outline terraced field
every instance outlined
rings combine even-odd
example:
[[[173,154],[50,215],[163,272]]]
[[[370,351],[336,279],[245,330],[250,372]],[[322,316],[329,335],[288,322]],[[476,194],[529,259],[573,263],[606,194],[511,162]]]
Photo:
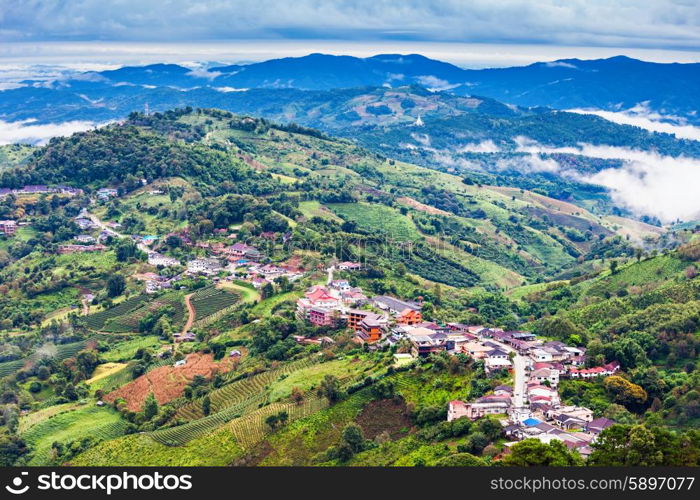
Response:
[[[384,233],[387,236],[394,239],[403,241],[416,240],[420,239],[420,235],[412,221],[407,217],[402,215],[397,210],[381,205],[373,205],[365,203],[335,203],[327,205],[333,212],[348,221],[354,221],[361,228]]]
[[[149,436],[158,442],[167,446],[181,446],[188,442],[216,429],[228,422],[247,413],[265,403],[267,396],[266,392],[262,392],[251,396],[236,404],[230,406],[223,410],[203,418],[175,427],[156,431],[149,434]]]
[[[91,329],[107,333],[126,333],[139,332],[139,321],[150,312],[164,306],[171,306],[174,311],[172,321],[174,325],[182,324],[185,313],[181,292],[170,292],[154,299],[144,294],[130,298],[110,309],[86,317],[86,326]]]
[[[212,414],[242,403],[261,394],[265,395],[262,401],[266,399],[269,393],[269,385],[283,375],[287,375],[311,366],[315,362],[308,359],[286,364],[276,369],[265,372],[233,382],[209,393],[211,404]],[[182,418],[190,420],[194,420],[204,417],[201,408],[201,398],[180,408],[176,414],[176,418]]]
[[[87,327],[93,330],[100,331],[104,328],[107,323],[116,318],[129,313],[141,307],[148,299],[147,295],[142,294],[128,299],[124,301],[112,308],[90,315],[85,318],[85,323]]]
[[[50,416],[32,426],[21,437],[27,442],[33,451],[32,456],[28,464],[32,467],[51,464],[51,445],[55,442],[65,443],[88,436],[94,437],[98,439],[111,439],[124,434],[126,427],[126,422],[120,418],[119,414],[110,408],[93,406],[91,405]]]
[[[288,411],[290,418],[294,415],[305,415],[322,403],[313,395],[308,393],[301,405],[294,404],[283,401],[289,394],[292,386],[298,386],[303,390],[313,388],[326,374],[333,373],[343,381],[349,382],[366,373],[368,366],[360,362],[354,363],[348,360],[340,360],[318,363],[307,358],[293,363],[234,382],[214,391],[209,394],[213,414],[205,417],[201,409],[202,403],[200,398],[183,407],[177,412],[175,418],[191,420],[186,424],[148,434],[156,441],[167,446],[179,446],[198,438],[230,422],[233,427],[226,427],[240,430],[237,440],[245,447],[245,440],[254,439],[248,434],[248,430],[261,437],[265,426],[249,415],[264,413],[266,415],[275,413],[274,408]]]
[[[289,403],[273,403],[247,415],[232,421],[225,426],[234,436],[238,445],[244,449],[248,449],[254,446],[263,440],[271,432],[264,420],[270,415],[276,414],[282,411],[286,411],[288,415],[288,423],[311,415],[329,406],[326,399],[313,396],[306,399],[301,404]]]
[[[13,374],[24,366],[28,362],[33,362],[43,356],[49,357],[60,361],[73,356],[77,353],[85,348],[88,342],[86,339],[82,341],[65,344],[59,344],[55,346],[55,351],[53,347],[47,348],[41,348],[39,352],[33,354],[27,358],[23,359],[0,363],[0,378]]]
[[[231,293],[221,289],[210,286],[197,291],[191,296],[191,302],[196,311],[195,321],[198,322],[208,318],[234,305],[239,302],[240,298],[238,294]]]

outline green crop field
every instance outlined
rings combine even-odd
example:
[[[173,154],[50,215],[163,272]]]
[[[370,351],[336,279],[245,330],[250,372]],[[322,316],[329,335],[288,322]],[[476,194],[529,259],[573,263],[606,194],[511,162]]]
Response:
[[[303,360],[285,364],[275,369],[235,381],[211,392],[210,397],[212,414],[248,400],[264,393],[266,401],[268,397],[270,385],[282,376],[301,370],[313,365],[314,361],[308,358]],[[201,409],[201,398],[179,409],[176,415],[179,418],[194,420],[204,416]]]
[[[71,461],[71,465],[78,466],[117,466],[125,464],[132,466],[225,466],[230,464],[234,459],[242,454],[242,449],[237,444],[230,432],[217,432],[213,434],[208,434],[178,447],[172,447],[164,445],[155,441],[145,434],[134,434],[103,442],[79,455]]]
[[[150,336],[138,337],[113,344],[108,351],[101,354],[101,358],[108,362],[114,362],[127,361],[132,359],[135,353],[139,348],[150,349],[157,349],[161,344],[157,336],[151,334]]]
[[[111,439],[124,433],[127,423],[121,419],[118,413],[110,408],[91,405],[54,415],[32,426],[22,436],[32,449],[32,455],[28,464],[32,466],[47,465],[51,463],[51,445],[55,442],[64,443],[87,436],[103,439]]]
[[[102,330],[108,322],[115,318],[129,313],[135,310],[148,300],[148,296],[143,294],[130,298],[109,309],[90,315],[85,318],[85,323],[87,327],[93,330]]]
[[[162,306],[170,306],[174,309],[173,324],[178,325],[183,322],[185,313],[182,293],[174,291],[162,295],[154,299],[144,294],[132,297],[107,310],[96,313],[85,318],[86,325],[89,329],[110,333],[126,333],[139,332],[139,321],[150,312]]]
[[[225,309],[238,303],[240,299],[240,295],[228,292],[222,289],[211,286],[199,290],[192,295],[190,301],[195,310],[195,321],[200,321],[216,314]]]
[[[392,208],[381,205],[373,205],[365,203],[335,203],[327,205],[331,210],[345,220],[354,221],[360,228],[373,231],[387,236],[393,239],[405,241],[420,239],[420,235],[411,220],[396,210]]]
[[[7,376],[22,368],[27,361],[34,361],[43,356],[52,358],[59,361],[73,356],[81,350],[85,348],[87,341],[80,341],[71,343],[54,345],[55,344],[46,344],[39,349],[33,354],[26,359],[17,360],[0,363],[0,378]]]
[[[294,292],[281,293],[268,298],[258,303],[251,309],[251,313],[258,316],[265,317],[270,315],[274,309],[284,302],[294,302],[304,294],[300,291],[292,291]]]
[[[223,282],[218,285],[220,288],[234,291],[234,293],[240,294],[242,301],[248,303],[260,301],[260,294],[250,283],[235,280],[232,282]]]

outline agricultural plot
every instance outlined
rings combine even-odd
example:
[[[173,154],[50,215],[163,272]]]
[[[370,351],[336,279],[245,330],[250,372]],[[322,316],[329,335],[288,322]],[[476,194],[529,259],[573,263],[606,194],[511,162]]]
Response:
[[[121,363],[107,362],[109,363],[104,363],[97,366],[91,378],[85,382],[89,385],[95,383],[102,379],[112,375],[124,369],[127,365],[125,363]]]
[[[153,335],[148,336],[132,338],[128,340],[111,345],[109,351],[101,354],[101,358],[108,362],[121,362],[131,360],[138,349],[142,348],[147,349],[156,349],[160,347],[160,343],[157,336]]]
[[[228,358],[216,363],[211,354],[200,354],[196,353],[187,356],[185,365],[176,367],[169,364],[169,360],[160,360],[166,365],[155,368],[143,375],[105,396],[105,401],[111,402],[122,397],[126,402],[129,409],[133,411],[140,411],[148,394],[153,393],[159,404],[164,404],[182,395],[185,386],[196,376],[202,376],[207,379],[211,378],[217,373],[224,373],[230,370],[233,365]]]
[[[277,307],[286,302],[293,303],[304,294],[302,291],[293,291],[275,295],[264,300],[255,305],[251,310],[251,313],[258,316],[263,317],[269,316]]]
[[[271,430],[264,420],[269,416],[286,410],[288,417],[288,422],[292,422],[316,413],[328,406],[328,403],[326,399],[313,396],[306,399],[300,404],[290,403],[273,403],[247,415],[229,422],[226,427],[235,438],[238,445],[245,449],[249,449],[265,439]]]
[[[51,418],[56,415],[79,408],[79,403],[75,402],[54,405],[34,411],[20,417],[18,431],[20,434],[24,434],[31,428],[47,419]]]
[[[59,361],[73,356],[86,347],[88,341],[85,340],[72,343],[55,345],[53,344],[46,344],[40,348],[33,354],[27,358],[0,363],[0,378],[10,375],[23,367],[26,363],[35,361],[43,357],[53,358]]]
[[[155,441],[146,434],[132,434],[101,443],[74,458],[70,463],[74,466],[122,466],[126,464],[133,466],[226,466],[242,454],[242,450],[236,443],[230,433],[224,431],[206,435],[178,447],[169,447]]]
[[[196,312],[195,321],[198,322],[210,317],[234,305],[239,302],[240,296],[212,286],[201,289],[194,293],[191,298],[191,303]]]
[[[278,368],[236,381],[215,390],[209,394],[212,413],[217,413],[225,409],[239,404],[260,394],[268,394],[271,384],[282,376],[301,370],[312,365],[315,361],[307,359],[285,364]],[[201,398],[180,408],[176,414],[176,418],[184,418],[190,420],[200,419],[204,416],[201,409]]]
[[[124,301],[112,308],[90,315],[85,318],[85,323],[87,327],[93,330],[99,331],[103,329],[107,323],[113,319],[128,313],[138,308],[148,300],[148,296],[143,294],[128,299]]]
[[[80,408],[51,416],[29,428],[21,437],[28,443],[33,451],[28,464],[32,467],[51,464],[51,445],[55,442],[64,443],[87,436],[91,436],[100,439],[111,439],[123,434],[126,429],[126,422],[122,420],[118,413],[110,408],[93,406],[87,406]]]
[[[139,322],[150,312],[164,306],[170,306],[174,309],[173,324],[177,325],[182,323],[185,314],[182,299],[182,294],[178,292],[170,292],[152,300],[145,294],[130,298],[110,309],[86,317],[86,326],[91,329],[108,333],[130,333],[139,331]]]
[[[267,399],[267,395],[264,391],[259,394],[253,395],[242,401],[214,414],[188,423],[180,426],[156,431],[149,434],[150,437],[162,444],[169,446],[180,446],[209,432],[234,419],[243,415],[265,403]]]
[[[105,391],[112,391],[132,381],[133,379],[132,373],[128,365],[124,364],[119,364],[123,366],[118,370],[112,372],[103,377],[89,381],[88,384],[92,391],[100,390]]]
[[[392,208],[381,205],[373,205],[365,203],[337,203],[327,205],[332,211],[347,221],[354,221],[360,228],[375,232],[379,232],[392,239],[403,241],[414,241],[420,239],[420,234],[411,220],[396,210]]]
[[[216,286],[223,289],[232,290],[236,293],[240,294],[242,301],[247,303],[254,302],[258,302],[260,299],[260,293],[248,283],[241,281],[234,280],[234,282],[223,282]]]

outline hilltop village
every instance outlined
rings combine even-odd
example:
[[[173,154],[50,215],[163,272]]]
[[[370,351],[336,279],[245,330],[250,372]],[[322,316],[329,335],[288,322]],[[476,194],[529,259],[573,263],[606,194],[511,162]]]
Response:
[[[127,122],[55,141],[33,152],[28,166],[0,170],[0,217],[0,465],[517,465],[696,464],[697,377],[700,228],[688,223],[672,230],[589,210],[524,184],[509,185],[504,179],[439,172],[385,157],[315,131],[217,111],[185,109],[164,114],[134,114]]]
[[[486,374],[494,376],[513,376],[513,385],[498,385],[492,393],[470,402],[455,400],[448,402],[447,422],[464,417],[475,420],[492,415],[500,419],[506,435],[513,440],[508,446],[522,439],[536,438],[545,444],[557,439],[586,458],[592,452],[590,445],[603,430],[616,422],[603,417],[594,419],[592,409],[562,404],[558,391],[560,378],[587,380],[614,375],[621,369],[618,361],[612,361],[601,366],[586,367],[586,348],[570,346],[560,341],[546,341],[526,331],[505,331],[500,328],[454,323],[439,324],[429,321],[423,321],[420,302],[411,302],[388,296],[367,297],[361,289],[350,286],[347,280],[333,280],[333,268],[329,268],[327,285],[313,285],[297,303],[297,315],[316,326],[347,327],[354,332],[353,341],[373,349],[388,349],[405,341],[410,348],[394,355],[398,363],[443,352],[453,355],[463,355],[482,363]],[[334,342],[329,336],[318,339],[297,338],[298,342]],[[345,270],[359,268],[361,264],[345,262],[337,266]]]

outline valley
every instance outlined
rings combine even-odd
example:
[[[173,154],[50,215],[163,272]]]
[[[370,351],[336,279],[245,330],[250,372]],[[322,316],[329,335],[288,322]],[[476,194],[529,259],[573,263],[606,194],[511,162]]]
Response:
[[[564,131],[600,121],[496,105],[492,101],[406,90],[370,91],[394,110],[409,98],[422,112],[370,124],[374,116],[359,114],[362,125],[316,129],[317,122],[282,123],[223,110],[186,107],[150,114],[132,112],[125,121],[65,137],[26,151],[4,146],[0,173],[0,263],[0,320],[3,424],[0,445],[3,465],[397,465],[514,465],[535,445],[548,465],[698,465],[697,351],[700,320],[700,229],[695,223],[665,224],[618,207],[603,189],[542,173],[525,175],[521,168],[528,160],[511,139],[522,126],[536,140],[565,148],[580,140]],[[437,163],[421,133],[458,155],[503,155],[515,160],[512,170],[489,171]],[[670,153],[687,145],[675,138],[607,124],[596,129],[601,141],[643,141]],[[457,152],[458,130],[472,130],[471,142],[491,139],[500,152]],[[640,434],[656,461],[633,463]],[[576,165],[583,172],[607,167],[588,158]],[[504,132],[500,137],[490,129],[497,121]]]

